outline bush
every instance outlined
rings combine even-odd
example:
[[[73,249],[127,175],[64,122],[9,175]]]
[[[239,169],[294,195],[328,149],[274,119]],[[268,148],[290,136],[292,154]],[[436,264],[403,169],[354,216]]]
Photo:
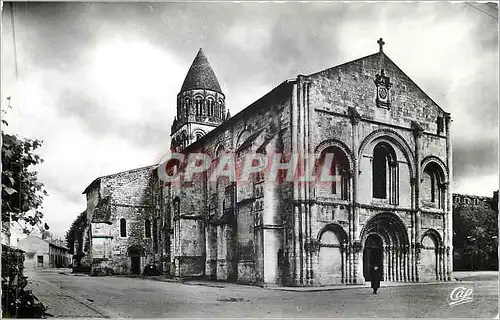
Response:
[[[46,311],[47,309],[33,294],[30,290],[24,289],[27,285],[27,277],[23,276],[23,270],[24,256],[23,251],[2,245],[2,318],[44,318],[49,315]]]

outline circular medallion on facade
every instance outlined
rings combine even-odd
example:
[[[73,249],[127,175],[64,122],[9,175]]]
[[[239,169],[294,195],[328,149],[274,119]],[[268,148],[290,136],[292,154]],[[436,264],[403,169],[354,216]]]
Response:
[[[387,93],[388,93],[386,88],[382,87],[380,88],[379,89],[379,97],[382,99],[386,99],[387,97]]]

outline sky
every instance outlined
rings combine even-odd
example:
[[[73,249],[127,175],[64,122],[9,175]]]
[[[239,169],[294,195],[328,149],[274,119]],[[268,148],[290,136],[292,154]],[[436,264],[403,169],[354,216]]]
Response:
[[[176,107],[176,97],[191,63],[200,47],[204,49],[226,96],[226,105],[234,115],[286,79],[318,71],[377,52],[379,37],[385,40],[384,52],[441,107],[452,114],[453,172],[453,192],[490,196],[498,187],[498,8],[487,4],[443,3],[72,3],[15,3],[13,20],[9,4],[4,2],[2,13],[2,109],[7,107],[6,96],[11,96],[12,108],[6,116],[9,125],[6,130],[24,137],[43,139],[45,145],[36,151],[45,161],[36,169],[49,194],[44,201],[44,217],[56,237],[63,237],[71,222],[87,207],[83,191],[96,177],[157,163],[168,150],[170,130]]]

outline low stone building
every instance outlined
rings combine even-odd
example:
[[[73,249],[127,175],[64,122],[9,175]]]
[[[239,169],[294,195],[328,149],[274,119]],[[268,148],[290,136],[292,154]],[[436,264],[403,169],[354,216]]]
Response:
[[[42,268],[66,268],[70,267],[72,263],[72,259],[68,249],[62,240],[46,238],[35,235],[28,235],[27,237],[18,241],[18,248],[25,251],[25,256],[24,265],[25,269]]]
[[[86,211],[87,219],[90,223],[90,235],[91,251],[88,255],[91,259],[91,274],[129,273],[136,274],[142,273],[146,265],[161,265],[161,253],[158,232],[161,223],[158,212],[153,205],[153,198],[152,185],[156,179],[155,166],[150,166],[101,177],[94,180],[84,191],[87,198],[87,207]]]
[[[465,194],[453,193],[453,205],[458,207],[459,205],[470,206],[481,207],[487,209],[491,209],[491,202],[493,199],[492,197],[480,196]]]

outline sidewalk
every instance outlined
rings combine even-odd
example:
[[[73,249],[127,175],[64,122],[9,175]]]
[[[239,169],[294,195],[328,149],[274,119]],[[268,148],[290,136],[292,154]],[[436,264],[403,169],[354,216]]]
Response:
[[[139,276],[121,275],[116,277],[140,278],[149,280],[190,285],[194,285],[220,288],[235,287],[248,287],[282,291],[306,292],[323,291],[370,288],[371,284],[369,282],[362,284],[342,284],[326,286],[306,287],[292,287],[272,286],[266,285],[262,286],[258,285],[243,284],[211,280],[197,279],[175,279],[164,276]],[[436,285],[449,284],[458,281],[462,283],[471,283],[471,281],[466,281],[453,279],[452,281],[444,282],[446,281],[424,282],[394,282],[382,281],[380,284],[381,287],[396,287],[407,286]]]

